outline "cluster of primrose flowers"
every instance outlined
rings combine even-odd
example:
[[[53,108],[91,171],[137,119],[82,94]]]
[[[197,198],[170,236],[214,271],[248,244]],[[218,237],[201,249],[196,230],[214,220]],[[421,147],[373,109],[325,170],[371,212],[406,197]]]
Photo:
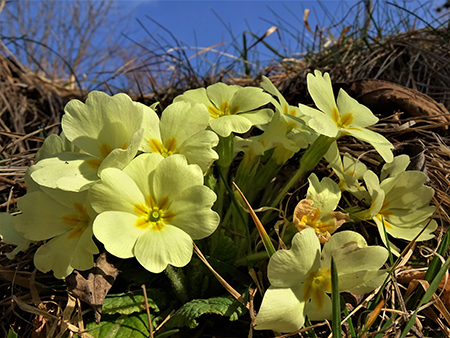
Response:
[[[366,128],[378,121],[368,108],[360,104],[341,89],[335,101],[329,74],[316,71],[307,77],[308,90],[318,109],[303,105],[291,106],[265,76],[260,88],[231,86],[220,83],[186,92],[178,97],[158,115],[152,107],[132,101],[125,93],[111,96],[101,92],[90,92],[85,103],[76,100],[70,101],[65,108],[61,135],[49,135],[36,157],[36,162],[26,173],[27,194],[18,201],[18,215],[0,214],[0,233],[5,243],[17,245],[9,257],[26,250],[32,242],[40,245],[34,256],[35,267],[44,272],[53,271],[56,278],[65,278],[75,270],[88,270],[94,266],[94,255],[99,253],[94,237],[112,254],[120,258],[135,257],[144,268],[158,274],[170,266],[183,267],[191,261],[194,241],[209,237],[220,226],[248,236],[251,223],[224,197],[228,179],[234,180],[251,202],[275,207],[296,180],[313,169],[324,156],[339,179],[339,184],[329,178],[318,179],[314,173],[309,176],[309,186],[306,197],[298,203],[292,216],[295,232],[288,250],[279,250],[271,256],[268,268],[269,288],[266,292],[256,322],[256,329],[270,329],[283,332],[298,330],[304,325],[306,315],[311,320],[331,319],[331,291],[330,264],[332,256],[337,266],[340,290],[363,294],[378,288],[388,273],[382,269],[389,252],[381,246],[369,247],[362,236],[352,231],[334,232],[346,222],[373,221],[380,231],[382,241],[388,246],[386,233],[395,238],[412,240],[423,228],[427,227],[418,240],[431,239],[438,224],[429,220],[436,207],[430,206],[433,189],[424,185],[427,176],[422,172],[406,170],[410,159],[405,155],[393,157],[391,143],[382,136]],[[362,163],[348,155],[340,156],[336,139],[349,135],[372,145],[386,162],[379,177]],[[285,186],[279,187],[274,179],[285,163],[300,150],[304,151],[298,172]],[[351,194],[361,202],[344,212],[337,210],[343,191]],[[229,171],[231,163],[236,156],[242,158],[236,171]],[[256,136],[244,137],[252,128],[260,129]],[[391,252],[398,255],[398,249],[390,243]]]

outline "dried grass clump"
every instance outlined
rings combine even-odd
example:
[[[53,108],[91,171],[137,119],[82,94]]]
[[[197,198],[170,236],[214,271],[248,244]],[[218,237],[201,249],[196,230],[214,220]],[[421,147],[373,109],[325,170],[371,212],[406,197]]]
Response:
[[[33,164],[35,154],[43,142],[43,136],[50,133],[58,133],[60,121],[64,106],[71,98],[79,97],[78,94],[31,72],[12,56],[6,57],[0,54],[0,181],[0,211],[5,211],[17,198],[21,188],[19,184],[23,182],[23,177],[27,167]]]
[[[303,93],[306,86],[306,75],[314,69],[319,69],[330,73],[333,82],[348,82],[354,80],[366,78],[389,81],[418,91],[429,96],[438,102],[450,108],[450,66],[450,45],[448,41],[450,34],[450,29],[431,29],[427,28],[389,36],[380,40],[366,37],[356,39],[350,38],[345,38],[320,53],[307,55],[304,59],[298,60],[289,59],[281,63],[282,73],[276,76],[275,80],[284,93],[291,93],[299,90]]]

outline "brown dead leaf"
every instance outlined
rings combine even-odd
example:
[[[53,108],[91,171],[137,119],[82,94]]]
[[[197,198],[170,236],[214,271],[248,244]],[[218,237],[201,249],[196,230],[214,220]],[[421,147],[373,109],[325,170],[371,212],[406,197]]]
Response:
[[[81,300],[89,304],[94,309],[96,322],[99,323],[101,318],[102,309],[102,305],[107,293],[113,284],[119,272],[117,268],[107,260],[111,260],[110,256],[103,252],[98,258],[92,269],[82,272],[75,271],[65,279],[68,286],[68,290]]]
[[[402,111],[412,117],[436,117],[432,120],[438,123],[450,123],[450,113],[443,105],[437,102],[427,95],[415,90],[387,81],[372,79],[362,79],[353,81],[340,85],[348,94],[362,104],[367,106],[376,113],[380,113],[385,116],[390,115],[396,111]],[[448,129],[448,125],[442,128]]]
[[[441,293],[440,297],[436,300],[437,296],[436,295],[432,298],[436,301],[435,306],[444,317],[450,325],[450,282],[446,280],[445,275],[438,287],[438,293]],[[425,291],[428,289],[428,282],[424,281],[425,272],[421,271],[413,270],[400,274],[397,278],[398,282],[404,284],[408,284],[408,291],[407,295],[413,291],[418,285],[421,285]]]

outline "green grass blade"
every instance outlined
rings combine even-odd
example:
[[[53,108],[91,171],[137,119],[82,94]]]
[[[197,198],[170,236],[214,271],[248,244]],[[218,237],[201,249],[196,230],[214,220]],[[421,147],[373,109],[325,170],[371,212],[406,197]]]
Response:
[[[403,330],[400,338],[405,338],[410,331],[415,322],[418,311],[421,306],[425,303],[429,302],[437,289],[443,277],[447,271],[450,265],[450,258],[448,258],[444,265],[441,268],[433,280],[425,294],[419,303],[415,311],[411,317],[407,324]]]
[[[424,277],[424,279],[430,283],[436,275],[438,272],[441,266],[441,261],[438,255],[435,255],[432,260]],[[450,245],[450,231],[447,231],[444,235],[440,244],[437,250],[437,252],[440,256],[444,256]]]
[[[309,338],[318,338],[314,330],[315,329],[311,329],[306,332]],[[309,327],[312,326],[312,325],[308,318],[306,316],[305,321],[305,327]]]
[[[356,338],[357,336],[355,329],[352,322],[351,318],[348,318],[347,321],[349,327],[350,333],[352,338]],[[349,314],[344,298],[341,296],[340,295],[341,307],[345,317],[347,317]]]
[[[332,291],[331,295],[332,305],[332,335],[334,338],[338,338],[342,337],[341,326],[341,321],[340,300],[339,283],[338,274],[335,263],[333,257],[331,259],[331,279]]]

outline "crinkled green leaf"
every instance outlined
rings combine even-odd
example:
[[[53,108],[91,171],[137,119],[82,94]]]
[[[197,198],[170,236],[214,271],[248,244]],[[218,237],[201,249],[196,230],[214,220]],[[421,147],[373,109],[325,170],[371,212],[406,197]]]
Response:
[[[232,238],[225,235],[225,231],[221,230],[221,236],[211,236],[211,247],[209,256],[216,258],[223,262],[227,263],[232,264],[236,258],[236,245]]]
[[[94,322],[89,323],[86,328],[90,335],[96,338],[146,338],[150,335],[147,329],[148,325],[147,313],[143,312],[144,313],[130,315],[110,316],[104,316],[102,321],[98,324]]]
[[[198,326],[196,319],[197,318],[204,314],[215,314],[230,317],[230,321],[236,320],[245,312],[245,308],[235,299],[231,296],[222,296],[206,299],[195,299],[183,305],[171,318],[166,324],[166,328],[170,328],[187,326],[190,328],[194,328]]]
[[[108,296],[103,302],[102,311],[103,314],[122,314],[127,315],[132,313],[145,311],[144,304],[145,300],[142,291],[138,290],[140,291],[135,292],[131,292],[123,294],[113,295]],[[152,289],[147,289],[148,303],[150,306],[152,313],[160,311],[156,301],[152,299],[155,297],[160,298],[160,303],[163,299],[157,295],[160,290]]]

